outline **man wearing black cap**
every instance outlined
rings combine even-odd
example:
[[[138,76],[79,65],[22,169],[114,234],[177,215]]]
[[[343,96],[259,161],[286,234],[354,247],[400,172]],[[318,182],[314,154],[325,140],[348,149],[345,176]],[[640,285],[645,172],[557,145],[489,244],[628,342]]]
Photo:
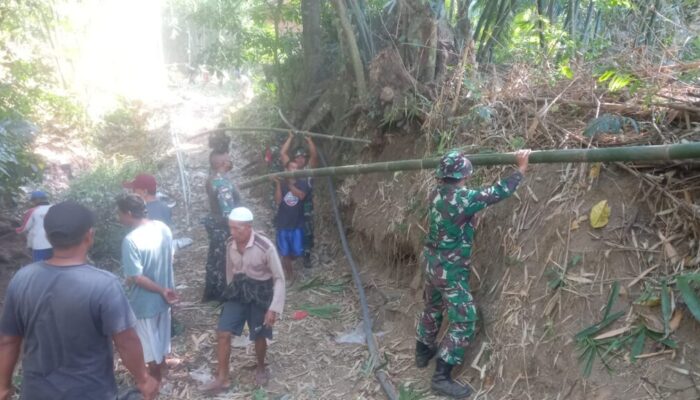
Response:
[[[281,159],[286,168],[292,160],[297,165],[299,169],[314,168],[318,168],[318,154],[314,141],[308,136],[304,137],[308,148],[308,152],[303,146],[299,146],[293,153],[294,158],[289,158],[289,152],[293,138],[293,134],[290,130],[289,135],[287,140],[280,151]],[[303,200],[302,205],[304,219],[303,228],[303,245],[304,251],[303,258],[305,267],[309,269],[312,265],[311,260],[311,253],[314,245],[313,202],[312,187],[313,189],[313,180],[309,176],[306,180],[310,188],[309,192]]]
[[[94,240],[94,218],[89,210],[75,202],[67,201],[58,204],[49,209],[44,221],[44,227],[49,241],[53,247],[53,256],[48,260],[28,265],[17,272],[8,286],[2,315],[0,319],[0,400],[7,400],[11,396],[13,370],[23,349],[21,398],[26,400],[43,399],[65,399],[114,400],[118,394],[113,369],[113,343],[145,399],[155,399],[159,385],[146,371],[141,344],[134,328],[136,320],[119,281],[113,274],[87,264],[87,253]]]

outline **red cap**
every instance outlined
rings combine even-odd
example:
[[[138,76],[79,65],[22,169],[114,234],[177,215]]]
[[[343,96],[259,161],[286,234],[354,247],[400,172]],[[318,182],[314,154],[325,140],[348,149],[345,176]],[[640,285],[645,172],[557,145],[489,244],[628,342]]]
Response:
[[[156,191],[157,184],[154,176],[147,174],[138,174],[133,181],[129,182],[124,182],[123,185],[124,188],[135,189],[142,189],[152,193]]]

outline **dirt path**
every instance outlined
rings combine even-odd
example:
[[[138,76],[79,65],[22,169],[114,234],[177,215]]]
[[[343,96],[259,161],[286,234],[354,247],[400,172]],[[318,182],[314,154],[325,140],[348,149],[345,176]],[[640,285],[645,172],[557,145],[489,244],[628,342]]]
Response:
[[[304,271],[303,283],[316,282],[316,287],[301,290],[299,283],[289,290],[284,315],[275,327],[275,337],[269,348],[268,361],[272,379],[266,390],[257,389],[253,382],[254,353],[251,345],[243,338],[235,338],[231,365],[234,383],[231,390],[214,398],[227,399],[368,399],[383,398],[373,376],[365,371],[368,355],[365,345],[337,343],[343,334],[359,330],[360,314],[356,293],[350,281],[349,270],[335,239],[335,228],[331,226],[317,235],[317,263],[311,271]],[[173,354],[184,362],[172,372],[170,380],[163,390],[163,398],[192,399],[205,397],[197,391],[197,386],[210,378],[215,369],[215,329],[219,312],[214,303],[200,303],[204,284],[204,269],[208,245],[206,233],[199,221],[207,212],[204,184],[207,174],[208,151],[205,137],[190,139],[182,137],[188,179],[191,189],[190,227],[186,226],[184,207],[176,207],[174,218],[176,222],[175,236],[188,236],[194,240],[194,244],[176,255],[175,273],[182,302],[173,315],[184,327],[184,331],[173,340]],[[174,128],[183,132],[196,132],[215,127],[231,100],[220,96],[188,94],[172,111]],[[256,219],[254,229],[274,238],[273,215],[268,199],[251,197],[250,192],[243,192],[244,201],[253,211]],[[177,179],[177,167],[174,161],[161,171],[164,188],[183,204]],[[233,138],[232,149],[236,175],[242,178],[240,168],[248,162],[243,155],[253,152],[238,138]],[[293,312],[308,306],[323,306],[335,309],[327,318],[311,315],[301,320],[293,320]],[[299,263],[297,271],[304,270]]]

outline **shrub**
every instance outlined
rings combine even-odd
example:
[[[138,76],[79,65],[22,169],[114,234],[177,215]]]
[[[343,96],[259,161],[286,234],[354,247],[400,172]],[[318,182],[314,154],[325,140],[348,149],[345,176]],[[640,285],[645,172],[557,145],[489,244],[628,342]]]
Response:
[[[93,260],[103,265],[112,264],[120,258],[120,250],[121,242],[126,233],[126,229],[119,224],[116,215],[116,197],[123,192],[122,183],[133,178],[137,174],[143,172],[153,172],[154,166],[128,158],[116,157],[105,159],[91,171],[84,174],[73,180],[64,198],[77,201],[91,209],[95,213],[96,221],[96,227],[95,242],[91,251],[91,256]]]
[[[19,187],[26,184],[32,180],[37,178],[41,169],[40,160],[31,150],[31,146],[34,140],[34,130],[36,129],[26,122],[21,120],[6,119],[0,122],[0,204],[6,204],[11,203],[14,196],[18,193]]]
[[[152,159],[161,155],[163,148],[163,143],[159,143],[159,134],[150,127],[154,118],[153,112],[149,110],[139,101],[131,101],[122,99],[118,108],[105,116],[94,135],[94,145],[105,154],[117,154],[138,159]]]

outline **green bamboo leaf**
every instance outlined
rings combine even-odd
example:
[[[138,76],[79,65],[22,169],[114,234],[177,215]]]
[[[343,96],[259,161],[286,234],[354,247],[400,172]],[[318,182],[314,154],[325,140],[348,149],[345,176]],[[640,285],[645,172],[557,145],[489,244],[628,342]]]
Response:
[[[676,278],[676,284],[685,302],[692,314],[696,320],[700,321],[700,298],[699,300],[696,291],[690,286],[690,281],[696,279],[687,275],[683,275]]]
[[[613,305],[616,300],[619,293],[619,282],[615,281],[612,285],[611,291],[608,298],[604,312],[603,319],[605,320],[609,315]]]
[[[616,72],[615,70],[609,70],[605,72],[598,78],[599,83],[600,82],[604,82],[608,80],[614,76]]]
[[[570,66],[566,65],[561,65],[560,67],[560,71],[562,75],[563,75],[568,79],[573,79],[574,75],[573,71],[571,70]]]
[[[644,347],[646,336],[646,328],[641,328],[638,333],[630,351],[630,358],[632,363],[636,363],[636,357],[642,353]]]
[[[659,343],[661,343],[667,347],[674,349],[676,349],[678,348],[678,344],[675,340],[668,338],[663,339],[659,340]]]
[[[670,334],[670,327],[669,323],[672,316],[672,310],[670,289],[666,280],[663,280],[661,290],[661,306],[663,319],[664,329],[664,338]]]
[[[576,334],[575,337],[576,340],[583,340],[584,338],[588,338],[611,324],[624,315],[625,313],[624,311],[620,311],[613,314],[604,319],[600,322],[585,329]]]
[[[595,358],[596,353],[595,344],[589,344],[582,355],[581,358],[583,362],[583,370],[582,372],[584,377],[589,377],[591,373]]]

